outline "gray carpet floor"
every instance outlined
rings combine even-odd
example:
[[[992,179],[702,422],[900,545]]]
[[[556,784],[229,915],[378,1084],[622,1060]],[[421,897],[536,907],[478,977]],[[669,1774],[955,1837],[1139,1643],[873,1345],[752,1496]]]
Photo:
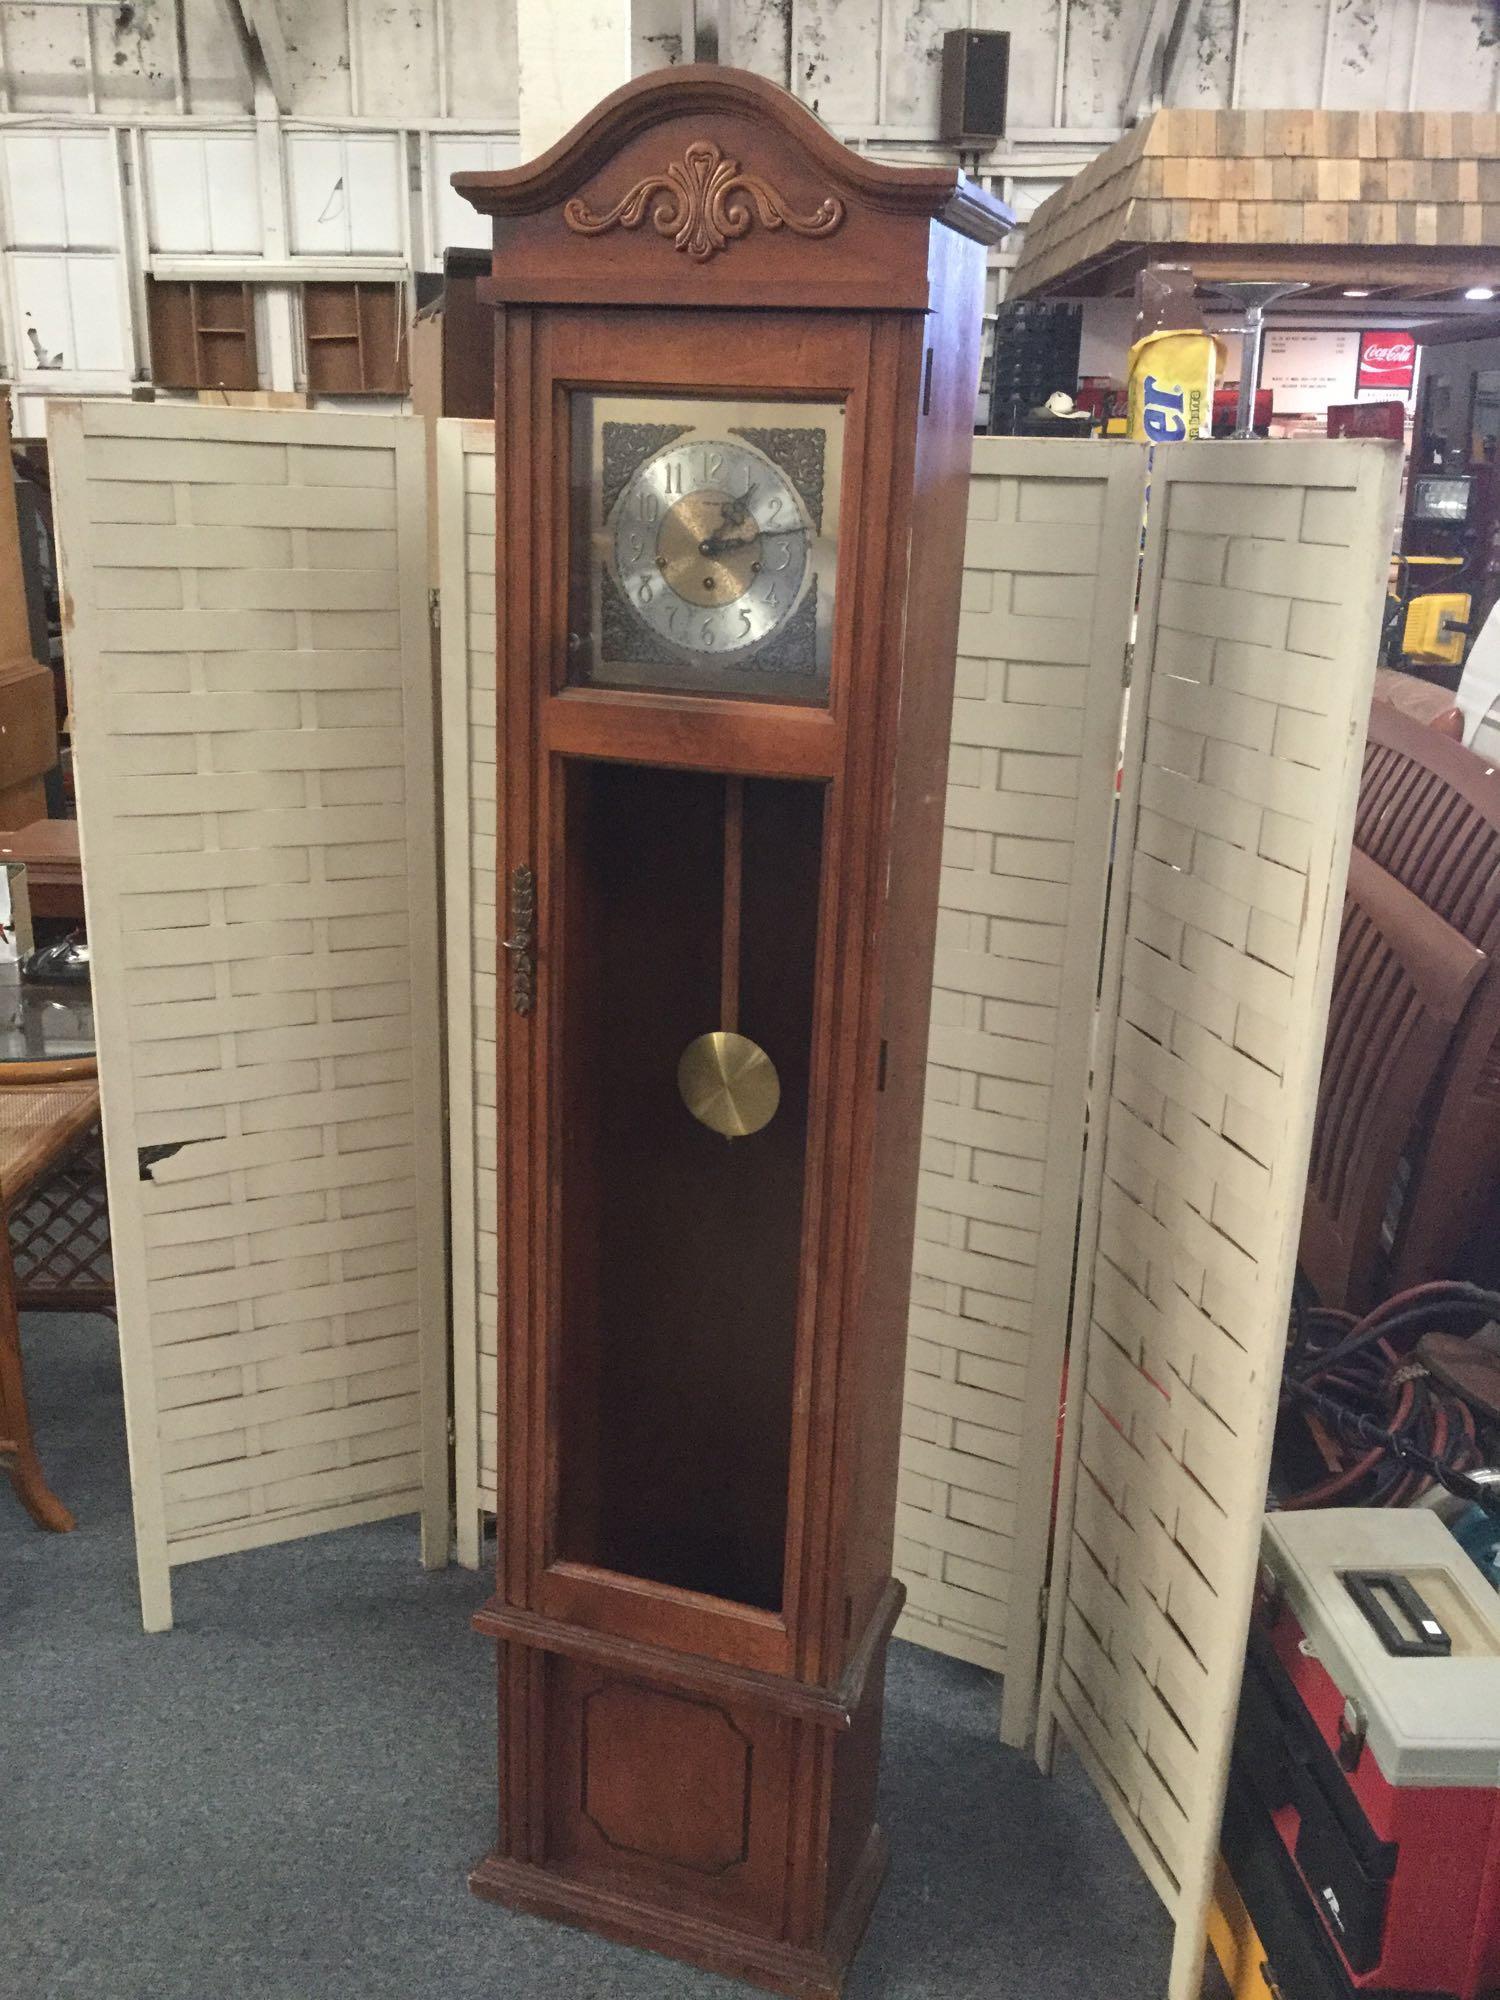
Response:
[[[421,1572],[413,1522],[385,1523],[177,1570],[175,1631],[149,1638],[139,1628],[117,1355],[108,1321],[53,1318],[28,1322],[26,1348],[34,1423],[52,1483],[81,1521],[68,1538],[37,1532],[0,1483],[0,1990],[16,2000],[656,2000],[733,2000],[747,1988],[482,1903],[466,1892],[465,1869],[490,1843],[493,1813],[493,1649],[467,1629],[487,1579],[464,1571]],[[1049,1782],[995,1739],[996,1682],[981,1671],[899,1644],[893,1650],[882,1813],[893,1845],[892,1871],[848,1989],[849,2000],[1158,2000],[1165,1987],[1169,1922],[1076,1765]]]

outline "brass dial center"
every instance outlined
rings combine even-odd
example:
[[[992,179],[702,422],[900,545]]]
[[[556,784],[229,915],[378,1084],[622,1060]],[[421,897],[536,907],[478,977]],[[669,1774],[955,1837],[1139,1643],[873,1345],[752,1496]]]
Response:
[[[665,515],[658,535],[656,565],[671,590],[684,601],[702,608],[731,603],[749,589],[762,561],[760,530],[743,502],[715,489],[702,489],[678,500]]]

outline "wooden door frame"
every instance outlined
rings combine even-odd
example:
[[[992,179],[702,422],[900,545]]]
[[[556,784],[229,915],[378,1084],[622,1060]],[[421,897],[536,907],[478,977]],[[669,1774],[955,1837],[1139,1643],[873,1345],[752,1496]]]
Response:
[[[891,810],[900,629],[888,606],[901,600],[911,510],[888,497],[910,490],[924,322],[919,313],[827,313],[810,339],[805,315],[765,313],[747,342],[739,313],[504,307],[497,316],[497,397],[502,411],[496,533],[500,645],[499,734],[504,760],[498,906],[503,925],[507,887],[517,866],[535,869],[539,946],[534,1010],[519,1016],[500,993],[500,1123],[506,1182],[501,1240],[501,1411],[526,1410],[524,1429],[512,1414],[502,1452],[502,1507],[512,1525],[502,1556],[501,1602],[598,1625],[624,1638],[663,1637],[689,1650],[814,1681],[838,1677],[848,1654],[839,1551],[848,1526],[834,1514],[840,1328],[856,1316],[867,1217],[837,1190],[869,1180],[848,1162],[870,1158],[874,1107],[858,1112],[877,1068],[884,883],[868,828]],[[549,992],[547,938],[558,909],[549,856],[556,838],[556,761],[575,755],[828,781],[812,1101],[805,1222],[820,1254],[803,1256],[783,1620],[652,1586],[621,1588],[576,1572],[546,1586],[553,1434],[547,1371],[557,1332],[557,1276],[551,1261],[546,1133],[552,1128],[560,1011]],[[670,394],[687,383],[693,394],[845,401],[843,539],[828,708],[564,687],[569,467],[566,396],[574,389]],[[718,332],[724,336],[709,378],[701,354]],[[552,465],[553,482],[539,492],[534,468]]]

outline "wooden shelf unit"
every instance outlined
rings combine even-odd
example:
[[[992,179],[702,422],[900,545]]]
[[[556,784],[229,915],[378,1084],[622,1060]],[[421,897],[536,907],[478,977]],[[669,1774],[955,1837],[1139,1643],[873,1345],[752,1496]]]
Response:
[[[251,391],[258,387],[253,291],[249,283],[146,279],[152,371],[156,386],[169,389]]]
[[[302,289],[307,391],[313,394],[404,394],[408,385],[405,290],[399,285],[354,282],[305,284]]]

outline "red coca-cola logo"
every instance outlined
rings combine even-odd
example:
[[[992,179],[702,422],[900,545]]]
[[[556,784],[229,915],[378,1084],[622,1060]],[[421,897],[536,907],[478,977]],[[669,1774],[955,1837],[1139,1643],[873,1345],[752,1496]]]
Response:
[[[1371,331],[1361,335],[1358,366],[1358,389],[1408,390],[1413,386],[1417,344],[1411,334],[1400,331]]]

